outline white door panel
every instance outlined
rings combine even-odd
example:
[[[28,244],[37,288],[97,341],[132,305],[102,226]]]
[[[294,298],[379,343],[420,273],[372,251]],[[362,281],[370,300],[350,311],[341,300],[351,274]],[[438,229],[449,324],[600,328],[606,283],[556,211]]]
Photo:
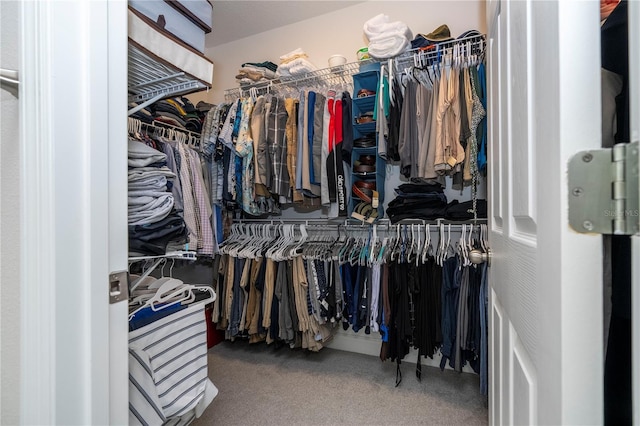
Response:
[[[509,327],[509,344],[508,348],[510,357],[510,374],[511,378],[510,389],[517,390],[512,393],[512,406],[510,410],[512,417],[510,423],[514,425],[537,424],[537,397],[536,368],[530,357],[529,353],[520,340],[513,326]]]
[[[489,339],[490,357],[489,359],[490,383],[489,400],[490,398],[489,424],[496,425],[505,425],[503,411],[508,410],[508,405],[505,400],[506,391],[509,387],[508,378],[506,374],[507,365],[503,361],[503,348],[505,343],[503,313],[502,309],[498,303],[493,288],[489,300],[490,309],[489,314],[490,334]]]
[[[579,149],[600,147],[600,81],[599,64],[593,57],[599,46],[598,3],[539,1],[507,1],[488,9],[489,36],[488,49],[490,172],[490,225],[493,256],[490,279],[492,289],[490,301],[491,363],[490,424],[587,424],[602,423],[602,316],[601,249],[599,236],[577,234],[568,227],[566,167],[569,157]]]

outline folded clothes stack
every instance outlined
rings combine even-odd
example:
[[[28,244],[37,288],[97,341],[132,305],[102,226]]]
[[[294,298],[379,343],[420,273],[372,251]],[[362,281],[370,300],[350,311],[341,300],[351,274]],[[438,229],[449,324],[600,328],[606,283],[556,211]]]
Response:
[[[176,175],[167,167],[167,155],[141,142],[129,139],[128,146],[128,208],[129,246],[130,252],[153,255],[165,254],[169,243],[179,244],[186,240],[186,228],[183,220],[174,209],[174,199],[171,190]]]
[[[368,52],[371,57],[381,59],[391,58],[409,49],[412,36],[412,32],[406,24],[400,21],[391,21],[389,16],[384,14],[380,14],[366,21],[363,28],[366,36],[369,41]]]
[[[203,113],[198,109],[185,97],[178,97],[159,101],[147,106],[132,114],[131,117],[138,119],[145,123],[150,124],[157,122],[165,123],[174,126],[198,133],[202,131],[202,117]],[[137,103],[129,103],[130,108],[136,107]]]
[[[202,129],[202,122],[198,109],[186,98],[173,98],[159,101],[151,105],[154,115],[154,120],[180,127],[193,132],[200,133]]]
[[[431,219],[444,218],[446,214],[447,203],[447,199],[440,184],[419,183],[409,183],[403,184],[395,189],[396,198],[390,202],[387,210],[387,214],[392,223],[405,219]]]
[[[272,81],[278,78],[276,73],[277,65],[272,62],[266,61],[259,63],[243,63],[236,76],[236,80],[242,88],[243,87],[250,86],[259,83]]]
[[[317,70],[318,68],[308,60],[308,56],[300,47],[280,57],[280,64],[277,69],[277,73],[280,78],[284,80],[291,79]]]
[[[404,219],[413,219],[434,220],[438,219],[459,220],[470,220],[474,218],[473,207],[473,200],[460,203],[457,199],[447,203],[447,199],[440,184],[434,184],[422,182],[413,182],[400,185],[395,191],[397,197],[388,204],[387,213],[392,224]],[[479,198],[476,202],[476,218],[487,218],[487,201]]]

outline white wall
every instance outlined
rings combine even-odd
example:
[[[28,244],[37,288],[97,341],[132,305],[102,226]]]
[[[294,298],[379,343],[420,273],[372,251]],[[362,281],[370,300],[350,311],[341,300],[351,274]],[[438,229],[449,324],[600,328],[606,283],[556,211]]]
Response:
[[[0,340],[0,424],[19,424],[20,394],[20,252],[21,245],[20,236],[20,192],[21,182],[20,177],[21,167],[19,135],[19,103],[17,97],[17,91],[8,86],[0,89],[0,171]],[[0,47],[0,63],[3,68],[19,69],[20,57],[20,3],[16,1],[1,1],[0,6]]]
[[[341,54],[347,57],[348,62],[356,61],[356,50],[367,45],[362,28],[365,22],[379,13],[386,13],[392,20],[405,22],[413,32],[427,34],[442,24],[448,25],[454,37],[469,29],[476,29],[486,33],[485,0],[447,1],[369,1],[310,19],[211,48],[206,49],[206,54],[215,64],[212,90],[189,96],[196,103],[200,100],[216,103],[224,101],[224,89],[238,87],[234,77],[243,62],[261,62],[267,60],[279,64],[279,56],[301,47],[309,56],[310,61],[320,68],[325,68],[329,57],[334,54]]]

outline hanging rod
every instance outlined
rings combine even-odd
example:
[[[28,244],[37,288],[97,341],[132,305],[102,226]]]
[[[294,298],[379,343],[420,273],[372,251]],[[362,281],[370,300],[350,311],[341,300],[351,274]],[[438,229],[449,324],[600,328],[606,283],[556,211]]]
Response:
[[[133,127],[140,127],[144,126],[148,128],[155,129],[165,129],[169,128],[182,133],[191,138],[195,139],[194,144],[200,146],[200,140],[201,136],[197,132],[193,132],[183,128],[166,123],[159,121],[155,121],[155,119],[153,123],[146,123],[139,119],[131,117],[127,118],[134,124]]]
[[[486,36],[482,34],[471,36],[438,43],[425,48],[418,48],[410,50],[391,59],[397,71],[410,66],[419,66],[425,63],[440,62],[443,57],[457,47],[463,56],[468,55],[476,55],[483,59],[486,47]]]
[[[293,218],[291,219],[237,219],[232,222],[235,224],[253,224],[276,225],[293,224],[309,226],[320,226],[337,229],[341,226],[355,227],[368,229],[375,225],[377,229],[392,228],[398,225],[431,225],[436,227],[440,225],[450,225],[456,229],[464,225],[474,225],[487,224],[487,219],[481,218],[473,220],[461,221],[454,221],[443,219],[428,220],[418,219],[405,219],[392,224],[389,219],[383,218],[378,220],[372,224],[353,219],[336,220],[320,218],[308,219]]]
[[[179,250],[168,252],[163,255],[143,256],[129,257],[128,260],[130,262],[134,262],[146,260],[159,259],[174,259],[193,260],[197,260],[197,253],[193,251],[185,251]]]

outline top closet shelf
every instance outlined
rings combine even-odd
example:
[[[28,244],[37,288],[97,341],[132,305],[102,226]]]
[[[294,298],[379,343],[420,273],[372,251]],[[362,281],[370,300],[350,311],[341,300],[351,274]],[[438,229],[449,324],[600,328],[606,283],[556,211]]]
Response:
[[[130,8],[128,12],[129,34],[128,63],[128,88],[129,102],[153,102],[160,99],[194,92],[209,89],[213,80],[213,63],[197,51],[162,29],[149,18]]]

